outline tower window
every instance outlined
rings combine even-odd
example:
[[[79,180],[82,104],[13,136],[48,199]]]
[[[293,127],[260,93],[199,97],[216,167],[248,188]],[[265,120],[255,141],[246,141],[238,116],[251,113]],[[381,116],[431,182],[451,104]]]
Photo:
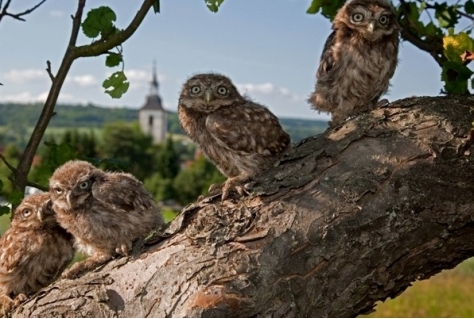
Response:
[[[153,116],[149,116],[149,121],[148,119],[149,125],[150,126],[154,125],[153,124]]]

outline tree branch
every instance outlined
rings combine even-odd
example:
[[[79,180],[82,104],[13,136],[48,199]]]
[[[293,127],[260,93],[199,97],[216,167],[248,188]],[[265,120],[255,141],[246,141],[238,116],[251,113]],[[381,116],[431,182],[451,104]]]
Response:
[[[350,120],[340,127],[307,139],[283,156],[277,166],[271,168],[256,179],[250,195],[238,200],[207,199],[187,206],[167,230],[173,236],[141,250],[136,246],[132,258],[119,258],[76,280],[61,280],[44,289],[20,306],[13,315],[17,317],[138,317],[354,317],[373,308],[376,301],[399,295],[414,281],[425,279],[474,255],[474,183],[474,154],[465,154],[461,148],[469,131],[473,113],[472,98],[467,97],[410,98],[392,103],[392,109],[378,109]]]
[[[104,42],[95,42],[89,45],[85,45],[81,46],[75,48],[73,52],[74,57],[87,57],[98,56],[103,54],[117,46],[125,42],[137,29],[142,22],[146,15],[150,10],[156,0],[145,0],[133,19],[129,25],[123,30],[115,34],[109,38]]]
[[[67,74],[75,58],[72,55],[73,46],[76,42],[85,3],[85,0],[79,0],[78,5],[74,19],[70,40],[62,61],[57,73],[55,77],[53,76],[52,84],[46,100],[41,114],[24,151],[21,157],[16,171],[14,174],[14,188],[23,192],[27,184],[27,177],[31,167],[35,153],[44,135],[44,133],[53,115],[55,106],[61,89]]]
[[[421,39],[419,35],[411,31],[408,19],[404,19],[408,14],[407,10],[410,10],[410,8],[404,0],[400,0],[400,7],[402,12],[398,18],[399,23],[401,26],[401,35],[403,39],[411,43],[421,50],[427,52],[433,57],[440,67],[443,67],[443,65],[447,60],[444,54],[444,50],[442,41],[442,37],[431,38],[426,40]]]
[[[4,9],[0,12],[0,22],[4,16],[9,16],[17,20],[22,21],[26,21],[22,16],[26,15],[31,13],[41,6],[46,0],[42,0],[36,5],[35,6],[20,13],[14,14],[8,12],[7,10],[11,2],[11,0],[7,0],[7,4],[6,2]],[[1,6],[3,1],[0,2],[0,8]]]

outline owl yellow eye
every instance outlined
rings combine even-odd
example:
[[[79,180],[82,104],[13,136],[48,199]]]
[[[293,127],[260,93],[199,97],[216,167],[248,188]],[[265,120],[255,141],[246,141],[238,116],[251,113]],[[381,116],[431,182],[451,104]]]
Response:
[[[360,13],[356,13],[352,15],[352,20],[355,22],[360,22],[364,19],[364,15]]]
[[[384,15],[380,16],[379,21],[379,22],[384,25],[388,23],[389,22],[389,18],[387,16]]]
[[[28,217],[31,213],[32,211],[30,209],[26,208],[22,210],[22,214],[24,218]]]
[[[200,92],[201,90],[200,86],[193,86],[190,91],[192,94],[196,94]]]
[[[89,182],[87,181],[83,181],[85,182],[81,182],[79,185],[79,188],[82,189],[87,189],[89,185]]]
[[[219,86],[217,89],[218,94],[223,95],[227,95],[228,91],[226,87],[222,86]]]

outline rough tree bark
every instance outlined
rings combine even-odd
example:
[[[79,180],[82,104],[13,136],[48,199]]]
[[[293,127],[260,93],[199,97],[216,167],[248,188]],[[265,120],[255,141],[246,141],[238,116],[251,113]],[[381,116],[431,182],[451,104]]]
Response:
[[[18,316],[132,317],[311,316],[351,317],[372,310],[376,301],[397,296],[415,280],[428,278],[444,269],[451,268],[474,254],[474,151],[467,139],[474,116],[474,97],[455,98],[439,97],[435,98],[413,98],[394,102],[390,108],[377,110],[348,121],[343,127],[303,141],[281,159],[278,165],[264,173],[252,187],[253,194],[239,201],[210,199],[187,206],[172,227],[183,226],[176,234],[144,249],[129,260],[125,258],[114,260],[101,269],[73,281],[61,280],[46,288],[19,307],[13,315]]]

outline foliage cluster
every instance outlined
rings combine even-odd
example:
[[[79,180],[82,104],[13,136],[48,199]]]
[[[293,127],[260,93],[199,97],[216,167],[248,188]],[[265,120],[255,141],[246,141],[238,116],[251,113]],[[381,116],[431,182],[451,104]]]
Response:
[[[444,93],[465,95],[469,93],[469,88],[474,88],[474,82],[468,83],[474,73],[467,66],[473,58],[474,46],[474,41],[471,35],[474,25],[474,0],[450,2],[431,0],[399,0],[397,7],[398,22],[400,26],[402,39],[411,43],[432,56],[441,68],[441,78],[444,83]],[[332,20],[340,7],[344,4],[346,0],[312,0],[307,12],[313,14],[320,12],[325,17]]]

